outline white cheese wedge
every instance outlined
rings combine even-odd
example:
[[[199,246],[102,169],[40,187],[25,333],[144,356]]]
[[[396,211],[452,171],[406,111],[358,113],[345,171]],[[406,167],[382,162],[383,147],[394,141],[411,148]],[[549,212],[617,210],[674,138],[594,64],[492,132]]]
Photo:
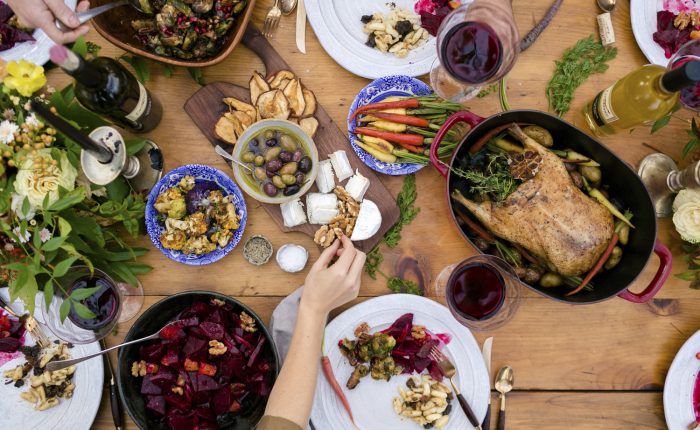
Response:
[[[364,196],[368,189],[370,185],[370,181],[359,172],[359,169],[350,179],[346,184],[345,188],[348,193],[354,200],[358,202],[362,202]]]
[[[303,208],[303,205],[299,198],[296,199],[281,205],[281,211],[283,218],[284,222],[284,226],[289,228],[307,223],[307,218]]]
[[[335,179],[333,174],[332,165],[330,160],[324,160],[319,162],[319,167],[318,174],[316,180],[316,184],[318,188],[320,193],[328,193],[335,188]]]
[[[307,195],[307,199],[306,201],[308,221],[312,224],[326,224],[339,213],[338,206],[337,196],[334,194],[311,193]]]
[[[339,150],[329,155],[332,166],[339,181],[341,182],[353,175],[352,167],[351,166],[346,153],[344,150]]]
[[[374,202],[366,198],[361,204],[359,214],[351,238],[352,241],[360,241],[368,239],[375,235],[378,231],[382,222],[382,216],[380,210]]]

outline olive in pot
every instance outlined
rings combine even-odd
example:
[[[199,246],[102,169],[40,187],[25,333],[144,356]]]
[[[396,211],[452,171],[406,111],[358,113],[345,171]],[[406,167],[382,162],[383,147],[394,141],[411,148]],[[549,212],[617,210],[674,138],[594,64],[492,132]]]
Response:
[[[312,167],[312,163],[311,159],[307,156],[306,156],[302,158],[298,164],[298,168],[301,172],[305,173],[309,173],[310,172]]]

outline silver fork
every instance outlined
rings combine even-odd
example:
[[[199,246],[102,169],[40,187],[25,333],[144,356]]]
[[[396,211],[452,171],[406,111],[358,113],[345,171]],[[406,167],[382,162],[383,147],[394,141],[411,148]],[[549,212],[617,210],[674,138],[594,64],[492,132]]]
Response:
[[[456,375],[456,369],[446,356],[436,347],[433,347],[429,354],[432,359],[437,362],[444,375],[448,378],[461,407],[473,427],[477,430],[482,430],[482,428],[474,413],[466,400],[455,385],[452,378]]]
[[[280,0],[275,0],[274,6],[269,10],[266,16],[263,27],[262,34],[266,37],[270,38],[277,28],[279,24],[280,19],[282,12],[278,5]]]
[[[45,335],[36,319],[31,314],[27,314],[23,316],[18,315],[1,297],[0,300],[0,306],[11,315],[23,321],[25,328],[30,334],[41,348],[48,348],[51,344],[50,339]]]

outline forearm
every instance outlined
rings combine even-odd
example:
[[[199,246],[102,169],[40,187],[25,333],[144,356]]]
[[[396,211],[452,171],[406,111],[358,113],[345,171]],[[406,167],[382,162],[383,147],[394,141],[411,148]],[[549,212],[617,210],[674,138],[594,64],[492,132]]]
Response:
[[[313,401],[320,361],[322,339],[327,317],[328,316],[312,308],[305,307],[303,299],[299,309],[297,322],[286,359],[269,398],[265,414],[285,418],[298,424],[304,429],[307,425]]]

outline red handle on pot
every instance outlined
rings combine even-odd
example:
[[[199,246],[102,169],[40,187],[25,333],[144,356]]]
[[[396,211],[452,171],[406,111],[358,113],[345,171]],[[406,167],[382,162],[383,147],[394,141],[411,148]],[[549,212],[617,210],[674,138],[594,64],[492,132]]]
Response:
[[[443,177],[447,178],[448,168],[442,164],[438,157],[437,152],[444,137],[449,130],[458,122],[464,122],[470,125],[472,128],[485,120],[481,117],[469,111],[460,111],[451,115],[445,122],[437,133],[430,148],[430,161]]]
[[[669,249],[664,244],[657,240],[655,241],[654,253],[657,254],[660,260],[660,266],[652,280],[645,290],[640,293],[634,293],[628,290],[625,290],[617,295],[619,297],[634,303],[645,303],[651,300],[663,286],[670,274],[672,266],[672,255]]]

